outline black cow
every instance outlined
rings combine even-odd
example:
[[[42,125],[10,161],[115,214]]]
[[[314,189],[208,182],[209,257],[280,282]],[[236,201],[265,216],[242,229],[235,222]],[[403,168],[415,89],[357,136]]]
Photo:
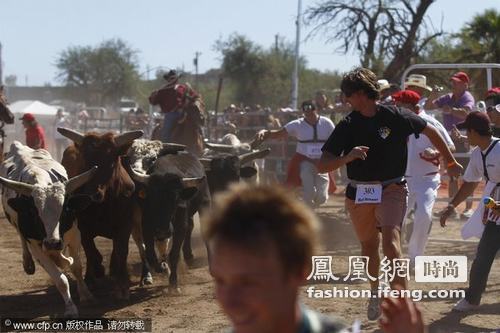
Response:
[[[193,228],[193,215],[203,207],[210,205],[210,195],[203,166],[195,155],[185,152],[159,156],[145,174],[141,174],[132,169],[129,170],[134,180],[146,188],[143,197],[143,210],[142,223],[144,242],[146,249],[146,255],[148,263],[155,266],[159,265],[154,246],[155,239],[166,239],[173,235],[171,251],[168,256],[170,266],[169,287],[171,291],[178,293],[177,280],[177,269],[181,248],[183,252],[185,260],[189,263],[193,258],[191,246],[191,235]]]
[[[256,175],[258,171],[256,167],[252,165],[244,165],[256,159],[263,158],[269,154],[270,150],[268,147],[267,149],[245,153],[240,155],[238,155],[227,153],[219,153],[211,156],[209,155],[200,159],[205,169],[211,195],[224,190],[233,182],[239,182],[242,178],[247,179]]]

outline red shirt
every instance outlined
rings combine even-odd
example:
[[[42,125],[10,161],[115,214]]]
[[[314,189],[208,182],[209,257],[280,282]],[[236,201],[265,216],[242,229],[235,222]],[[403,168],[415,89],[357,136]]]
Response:
[[[37,124],[37,125],[32,127],[28,127],[25,132],[26,134],[26,145],[30,147],[30,148],[37,149],[39,148],[46,149],[45,136],[44,130],[41,126]],[[39,144],[39,147],[36,147],[37,144]]]
[[[181,108],[191,101],[199,97],[197,93],[194,90],[183,84],[178,84],[173,88],[163,88],[155,91],[151,94],[149,98],[149,102],[153,105],[159,105],[163,113],[164,112],[170,112]]]

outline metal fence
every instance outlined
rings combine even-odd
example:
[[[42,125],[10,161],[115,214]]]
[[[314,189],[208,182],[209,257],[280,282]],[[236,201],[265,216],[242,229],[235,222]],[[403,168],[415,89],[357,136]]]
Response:
[[[271,153],[264,159],[261,167],[266,171],[275,173],[276,177],[279,181],[284,181],[286,177],[287,167],[288,162],[295,152],[297,141],[290,137],[285,140],[266,140],[262,145],[263,148],[271,148]],[[234,130],[226,125],[219,119],[216,120],[212,117],[209,122],[207,130],[211,134],[208,141],[217,142],[224,135]],[[284,116],[288,121],[301,117],[302,113],[298,111],[292,112],[257,112],[253,111],[239,114],[234,118],[242,117],[246,118],[253,117],[259,117],[271,115],[282,118]],[[236,126],[236,135],[244,142],[249,142],[259,130],[266,129],[270,129],[266,122],[261,125],[245,126]],[[347,181],[345,167],[338,170],[335,178],[338,185],[346,185]],[[332,113],[321,113],[321,115],[330,118],[334,123],[338,123],[347,113]],[[458,158],[470,158],[470,152],[465,153],[454,153],[453,155]],[[439,197],[436,201],[449,201],[448,197]],[[449,179],[445,174],[442,178],[443,182]],[[473,196],[472,200],[477,201],[482,198]],[[225,115],[218,115],[218,118],[224,119]],[[440,116],[438,112],[431,112],[429,113]],[[283,121],[282,125],[286,124]]]

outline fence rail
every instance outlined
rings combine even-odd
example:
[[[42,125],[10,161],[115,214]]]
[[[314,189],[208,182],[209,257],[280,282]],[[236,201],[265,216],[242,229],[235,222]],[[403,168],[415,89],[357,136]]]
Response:
[[[266,165],[270,164],[279,179],[284,180],[286,176],[286,166],[291,157],[295,152],[295,148],[297,143],[295,139],[290,138],[286,140],[266,140],[262,146],[271,148],[271,153],[264,160],[264,169],[267,169]],[[207,131],[212,134],[208,137],[214,142],[232,129],[221,124],[224,119],[231,118],[236,121],[246,118],[245,121],[249,121],[249,118],[261,117],[271,115],[281,118],[288,118],[288,121],[303,115],[301,111],[283,112],[269,112],[252,111],[243,113],[234,113],[229,115],[219,114],[215,120],[213,117],[209,120],[209,124]],[[250,141],[260,129],[270,129],[265,123],[261,126],[235,126],[239,136],[242,141]],[[453,156],[457,158],[470,158],[470,152],[464,153],[454,153]],[[346,177],[336,177],[338,185],[345,185]],[[339,112],[333,116],[340,121],[346,114]],[[439,117],[440,113],[431,109],[428,113],[433,114]],[[329,118],[331,114],[325,113],[320,114]],[[444,201],[449,199],[443,198],[437,201]],[[481,200],[476,197],[472,200]],[[271,169],[267,171],[273,172]]]

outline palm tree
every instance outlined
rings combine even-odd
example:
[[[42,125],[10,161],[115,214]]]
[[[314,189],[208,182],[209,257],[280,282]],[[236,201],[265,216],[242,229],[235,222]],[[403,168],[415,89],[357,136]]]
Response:
[[[495,9],[488,9],[482,14],[476,15],[462,30],[460,34],[467,50],[471,52],[470,55],[478,61],[487,62],[500,63],[500,13]]]

